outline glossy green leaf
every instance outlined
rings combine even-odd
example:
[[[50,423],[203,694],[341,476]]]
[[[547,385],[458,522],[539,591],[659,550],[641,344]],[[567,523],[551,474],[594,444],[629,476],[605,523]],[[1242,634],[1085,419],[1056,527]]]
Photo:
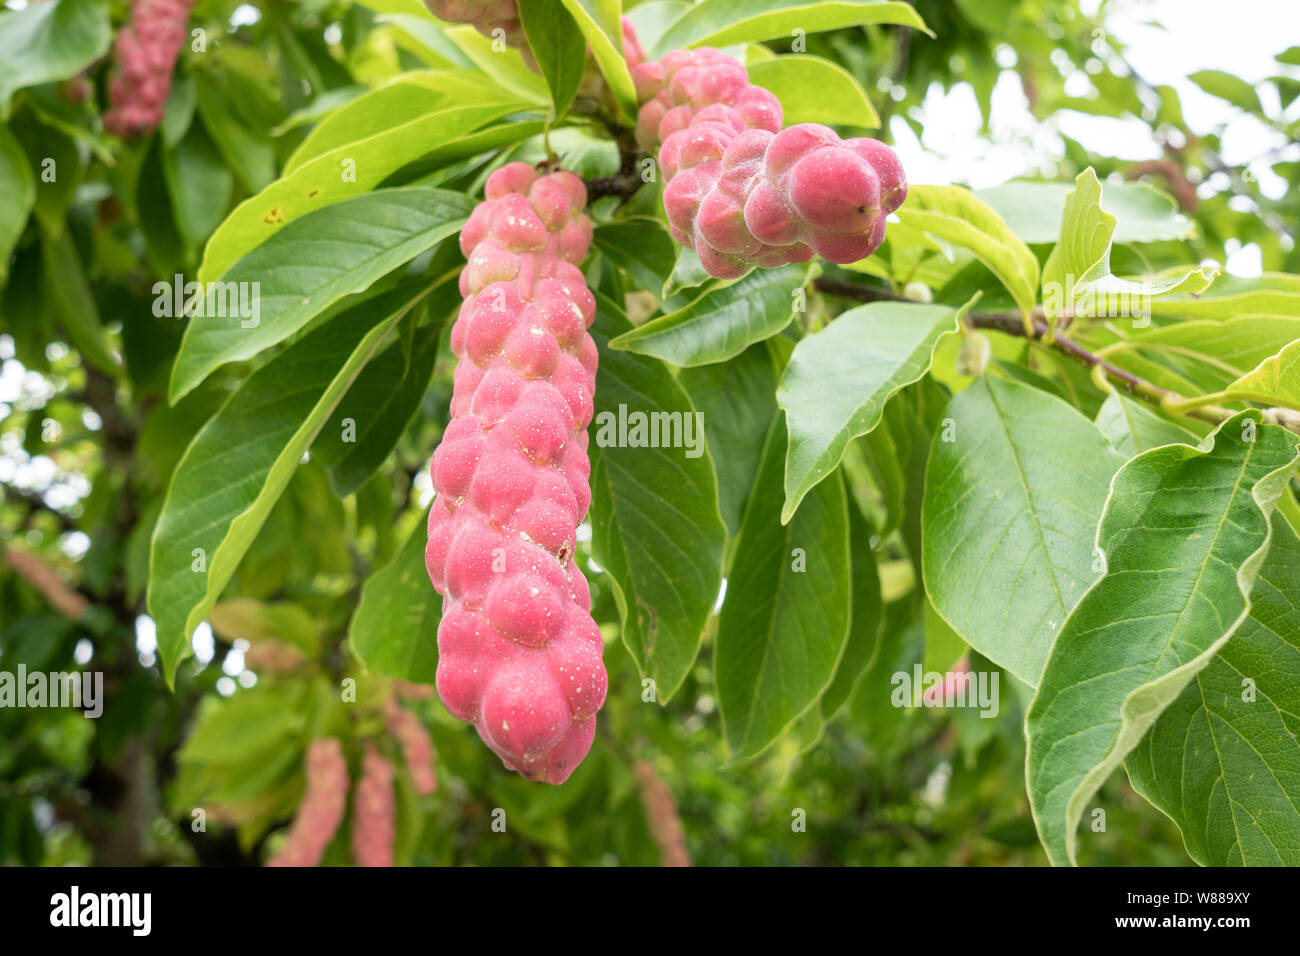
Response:
[[[1263,109],[1257,93],[1253,85],[1240,77],[1223,71],[1210,69],[1196,71],[1189,74],[1188,78],[1203,90],[1211,95],[1224,100],[1246,111],[1262,115]]]
[[[617,266],[625,270],[641,289],[659,296],[664,285],[672,276],[677,260],[677,247],[664,227],[658,220],[638,218],[603,224],[594,229],[594,246]]]
[[[162,151],[163,171],[178,230],[187,243],[198,246],[222,223],[233,192],[234,178],[223,157],[202,123],[193,123],[175,148]]]
[[[1158,446],[1179,442],[1195,445],[1199,440],[1197,435],[1153,410],[1150,406],[1114,392],[1104,402],[1095,419],[1097,427],[1116,450],[1127,459]]]
[[[518,0],[518,11],[529,48],[550,91],[554,116],[562,116],[571,104],[581,81],[585,63],[586,45],[582,34],[565,6],[552,0]]]
[[[1164,712],[1124,763],[1135,789],[1179,824],[1190,856],[1204,866],[1300,866],[1300,750],[1295,739],[1300,730],[1300,541],[1284,519],[1273,517],[1273,540],[1250,595],[1250,614],[1227,643]]]
[[[680,415],[683,428],[689,423],[698,439],[702,430],[688,394],[659,360],[607,348],[610,339],[630,326],[615,304],[598,294],[598,315],[591,331],[601,353],[595,398],[595,417],[590,429],[592,462],[591,546],[594,560],[608,573],[622,622],[623,639],[644,675],[655,680],[657,701],[664,703],[678,690],[698,654],[704,627],[719,593],[725,528],[719,513],[714,465],[707,446],[695,458],[690,447],[635,447],[617,439],[620,408],[626,413]]]
[[[441,614],[441,599],[430,581],[425,563],[427,539],[426,521],[422,518],[391,562],[370,575],[362,586],[361,597],[349,626],[349,639],[353,649],[369,671],[395,678],[426,684],[435,683],[438,656],[437,632]]]
[[[879,126],[880,118],[861,86],[851,73],[832,61],[816,56],[798,54],[781,56],[750,65],[748,70],[751,83],[771,91],[781,102],[785,125],[808,122],[873,128]]]
[[[1157,316],[1193,319],[1220,320],[1269,316],[1293,318],[1300,314],[1300,276],[1276,273],[1266,273],[1254,278],[1223,276],[1201,294],[1164,296],[1152,301],[1152,313]]]
[[[1036,388],[985,376],[954,397],[945,415],[951,425],[935,434],[926,473],[922,523],[924,581],[934,607],[965,641],[982,654],[1031,685],[1036,684],[1053,642],[1073,607],[1099,573],[1092,543],[1113,474],[1124,461],[1093,423],[1068,404]]]
[[[724,734],[734,760],[757,756],[815,705],[831,684],[849,639],[852,604],[847,497],[839,476],[816,487],[790,523],[781,522],[785,428],[779,415],[773,423],[739,536],[736,559],[729,572],[726,597],[719,617],[714,661],[715,683]]]
[[[880,0],[704,0],[691,7],[676,20],[659,39],[649,58],[656,59],[673,49],[703,46],[719,46],[789,37],[795,29],[811,33],[869,24],[896,24],[929,32],[922,19],[908,3]]]
[[[1289,345],[1276,355],[1265,360],[1254,369],[1231,384],[1225,391],[1226,400],[1261,402],[1300,411],[1300,340]]]
[[[214,233],[206,246],[198,280],[207,283],[222,277],[240,259],[301,216],[344,200],[364,201],[372,189],[394,171],[436,150],[449,163],[464,146],[463,138],[472,130],[508,111],[509,107],[490,105],[437,110],[406,123],[359,141],[346,143],[316,157],[237,206]]]
[[[1039,271],[1038,262],[1031,250],[1012,231],[997,213],[968,190],[952,186],[915,186],[910,187],[905,204],[897,211],[900,220],[907,225],[969,250],[997,276],[1026,315],[1033,309],[1037,301]]]
[[[21,144],[5,125],[0,125],[0,281],[7,277],[10,255],[23,231],[36,200],[36,179]]]
[[[1250,611],[1250,592],[1267,551],[1271,534],[1269,516],[1296,467],[1300,437],[1277,427],[1259,424],[1260,413],[1251,411],[1228,420],[1198,447],[1176,444],[1153,449],[1131,460],[1116,474],[1096,535],[1107,569],[1078,603],[1056,640],[1026,721],[1028,790],[1038,832],[1053,864],[1075,862],[1080,818],[1106,778],[1235,633]]]
[[[576,22],[620,109],[628,119],[636,116],[636,93],[623,49],[620,18],[622,3],[618,0],[562,0],[565,7]]]
[[[788,523],[806,494],[836,469],[850,440],[870,432],[878,423],[886,401],[902,387],[921,378],[929,367],[933,351],[941,335],[955,329],[961,311],[945,306],[896,303],[877,303],[854,308],[836,318],[827,328],[798,342],[780,383],[777,400],[787,417],[789,448],[784,481],[786,497],[781,520]]]
[[[10,98],[18,89],[68,78],[87,67],[107,52],[112,37],[107,4],[99,0],[53,0],[53,2],[31,3],[20,10],[5,11],[0,17],[0,114],[7,114]]]
[[[848,505],[852,599],[849,638],[831,684],[820,700],[819,708],[822,721],[829,721],[850,700],[878,653],[884,620],[884,611],[876,557],[872,547],[874,536],[858,508],[850,501]]]
[[[611,347],[657,357],[679,366],[691,366],[723,361],[741,353],[748,346],[778,333],[793,319],[806,294],[802,291],[808,280],[809,268],[805,265],[790,265],[775,269],[757,269],[733,283],[709,292],[680,310],[651,320],[611,341]]]
[[[189,638],[226,585],[322,425],[366,363],[376,354],[388,333],[425,292],[423,288],[404,287],[363,302],[314,330],[250,375],[236,393],[196,435],[173,472],[152,542],[148,605],[156,623],[158,647],[169,685],[181,660],[190,653]]]
[[[776,409],[776,376],[765,347],[757,344],[727,362],[684,369],[679,376],[680,383],[689,392],[695,407],[702,415],[709,448],[717,469],[719,506],[725,523],[732,535],[739,531],[747,499],[760,463],[767,435]]]
[[[252,357],[302,328],[313,317],[345,295],[365,290],[377,279],[459,229],[470,211],[470,200],[461,194],[425,187],[408,187],[374,192],[319,210],[289,225],[237,262],[221,280],[226,288],[242,289],[249,305],[255,289],[257,296],[257,315],[247,318],[230,308],[225,315],[204,314],[190,319],[173,369],[170,392],[173,403],[225,362]]]

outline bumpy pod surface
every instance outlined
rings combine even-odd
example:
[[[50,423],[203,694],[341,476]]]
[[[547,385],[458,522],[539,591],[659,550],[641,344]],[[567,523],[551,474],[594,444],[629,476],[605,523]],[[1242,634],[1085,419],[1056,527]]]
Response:
[[[343,818],[349,781],[347,766],[339,740],[335,738],[317,738],[309,744],[305,764],[306,790],[290,828],[287,840],[281,850],[267,862],[267,866],[315,866],[320,863]]]
[[[398,742],[416,793],[420,795],[431,795],[436,791],[437,781],[434,760],[434,748],[429,734],[416,715],[400,706],[394,697],[386,701],[385,712],[388,731]]]
[[[587,426],[592,418],[597,349],[587,330],[595,315],[595,301],[578,266],[586,256],[592,236],[583,181],[565,171],[542,176],[522,162],[496,170],[486,181],[486,197],[468,219],[459,239],[468,261],[459,278],[465,300],[450,336],[456,360],[450,422],[430,465],[436,496],[429,517],[426,565],[435,588],[444,596],[436,686],[448,711],[473,725],[506,766],[533,780],[562,784],[589,751],[607,686],[601,632],[592,618],[589,587],[574,558],[577,527],[590,505]]]
[[[782,109],[773,94],[750,83],[744,65],[715,49],[675,50],[656,62],[628,60],[641,102],[636,130],[639,144],[648,151],[658,147],[659,165],[665,182],[664,201],[673,238],[696,251],[705,269],[716,277],[735,278],[756,266],[768,268],[810,259],[814,253],[839,264],[870,256],[884,239],[885,219],[906,197],[906,182],[898,158],[885,144],[869,139],[842,140],[832,129],[818,124],[801,124],[782,130]]]
[[[660,851],[662,865],[666,867],[688,867],[693,865],[685,840],[685,834],[671,791],[651,761],[636,761],[634,770],[646,812],[646,818],[653,838]]]
[[[394,770],[392,764],[369,745],[363,756],[362,774],[355,787],[353,807],[352,846],[353,858],[357,865],[369,867],[390,867],[394,865],[395,815],[395,800],[393,784]]]
[[[128,137],[147,135],[160,125],[170,91],[173,68],[186,37],[186,27],[194,0],[133,0],[131,22],[117,34],[114,51],[116,70],[109,86],[110,109],[104,117],[105,128],[114,135]]]

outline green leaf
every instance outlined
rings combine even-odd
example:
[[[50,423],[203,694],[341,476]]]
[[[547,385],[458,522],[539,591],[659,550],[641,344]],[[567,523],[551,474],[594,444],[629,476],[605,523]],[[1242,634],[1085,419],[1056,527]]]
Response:
[[[1165,353],[1202,357],[1232,377],[1239,377],[1292,342],[1300,339],[1300,316],[1255,315],[1219,321],[1183,321],[1136,332],[1125,340],[1124,351],[1135,348],[1159,355]]]
[[[179,232],[188,243],[197,246],[213,233],[224,217],[233,192],[234,178],[223,157],[201,123],[194,123],[175,148],[162,151],[164,175]]]
[[[663,287],[673,274],[677,258],[677,248],[668,232],[658,220],[636,218],[596,226],[594,233],[594,246],[615,265],[625,270],[640,288],[660,296]]]
[[[4,12],[0,17],[0,116],[7,113],[10,97],[19,89],[69,78],[90,65],[107,51],[112,37],[107,5],[99,0],[54,0],[54,2],[32,3],[21,10]]]
[[[473,26],[459,25],[445,29],[446,36],[484,73],[499,85],[528,101],[548,103],[550,98],[544,80],[527,66],[516,49],[497,49],[495,40],[479,33]]]
[[[1129,461],[1115,476],[1096,539],[1106,558],[1107,570],[1084,595],[1057,637],[1027,718],[1027,781],[1035,822],[1050,860],[1057,865],[1076,860],[1078,822],[1103,782],[1234,633],[1250,611],[1249,594],[1271,540],[1269,516],[1296,467],[1300,438],[1276,426],[1259,425],[1260,413],[1252,410],[1229,419],[1197,448],[1176,444],[1153,449]]]
[[[1272,542],[1251,593],[1250,614],[1227,643],[1164,712],[1124,763],[1135,789],[1179,824],[1189,854],[1202,866],[1300,866],[1300,849],[1294,837],[1300,830],[1300,749],[1296,744],[1300,716],[1300,541],[1285,520],[1274,516]]]
[[[276,174],[276,155],[269,139],[263,132],[249,126],[231,107],[224,92],[207,71],[195,71],[194,82],[196,87],[198,111],[214,142],[245,189],[250,192],[257,192],[273,181]]]
[[[905,224],[969,250],[994,273],[1012,295],[1024,315],[1028,315],[1036,305],[1039,274],[1038,261],[1030,249],[1012,231],[997,213],[968,190],[952,186],[911,186],[905,204],[898,210],[899,219]]]
[[[774,94],[781,101],[785,125],[808,122],[874,128],[880,126],[880,117],[855,77],[842,67],[821,57],[808,55],[785,55],[751,65],[748,70],[750,81]]]
[[[1277,273],[1265,273],[1259,277],[1247,279],[1230,276],[1221,277],[1208,289],[1198,294],[1185,294],[1164,296],[1151,302],[1151,311],[1155,316],[1194,319],[1217,320],[1268,316],[1290,318],[1300,315],[1300,276]]]
[[[1106,205],[1118,220],[1113,241],[1120,244],[1185,239],[1195,234],[1195,223],[1179,212],[1176,201],[1168,194],[1145,183],[1106,183]],[[975,196],[995,210],[1022,241],[1032,244],[1053,243],[1060,237],[1066,198],[1074,188],[1068,183],[1020,181],[1016,180],[997,187],[975,191]]]
[[[349,627],[349,639],[353,649],[369,671],[400,679],[426,684],[435,683],[438,657],[437,632],[441,614],[441,599],[431,584],[425,564],[427,538],[426,521],[420,520],[392,562],[369,576],[362,587],[361,597]]]
[[[1130,458],[1149,449],[1172,443],[1195,444],[1200,438],[1175,422],[1159,414],[1146,405],[1116,392],[1111,394],[1103,404],[1096,417],[1096,425],[1112,446],[1125,458]]]
[[[617,441],[617,429],[610,426],[624,413],[679,415],[701,438],[698,417],[686,392],[657,359],[608,349],[608,339],[630,327],[614,303],[597,294],[598,314],[591,331],[600,351],[591,446],[592,460],[591,548],[594,560],[607,572],[621,618],[623,638],[643,674],[655,680],[657,701],[664,704],[677,691],[697,656],[704,628],[719,592],[725,529],[719,512],[713,460],[706,446],[698,457],[688,457],[689,447],[636,447]]]
[[[620,109],[627,118],[635,117],[637,110],[635,89],[623,50],[620,18],[622,3],[618,0],[563,0],[563,4],[576,22],[594,57]]]
[[[1228,386],[1224,393],[1226,399],[1232,401],[1251,401],[1283,406],[1300,412],[1300,340],[1289,345],[1276,355],[1260,363],[1257,367]]]
[[[944,333],[954,330],[963,311],[944,306],[895,303],[875,303],[854,308],[837,317],[827,328],[798,342],[782,378],[777,396],[778,404],[786,413],[789,432],[789,454],[785,469],[786,500],[781,520],[788,523],[808,491],[836,469],[850,440],[870,432],[878,423],[886,401],[902,387],[921,378],[929,367],[934,347]]]
[[[1076,187],[1067,197],[1060,238],[1043,267],[1043,303],[1049,322],[1054,323],[1065,314],[1142,318],[1150,315],[1150,301],[1154,297],[1180,291],[1199,293],[1209,285],[1217,271],[1190,267],[1177,267],[1158,277],[1137,282],[1122,280],[1111,274],[1110,255],[1117,219],[1101,206],[1102,186],[1090,166],[1076,178]]]
[[[331,485],[340,498],[355,492],[388,458],[416,413],[429,385],[438,352],[443,319],[462,302],[457,284],[450,281],[436,288],[429,298],[429,309],[437,321],[415,330],[412,342],[395,342],[368,364],[341,401],[311,449],[312,457],[329,470]]]
[[[209,621],[216,633],[230,642],[241,639],[255,645],[258,641],[277,640],[293,646],[313,657],[319,652],[321,641],[320,625],[310,611],[300,605],[289,602],[268,603],[246,598],[231,598],[217,603],[210,610]]]
[[[291,335],[327,307],[349,293],[364,291],[377,279],[460,229],[470,210],[470,200],[461,194],[421,186],[376,191],[320,210],[292,223],[238,261],[221,280],[226,289],[257,290],[256,298],[245,292],[256,309],[222,310],[236,314],[212,315],[208,309],[188,323],[173,369],[170,394],[173,403],[223,363],[251,357]],[[248,318],[241,317],[240,310],[258,313]]]
[[[709,449],[717,469],[719,508],[728,529],[733,534],[739,531],[747,499],[760,463],[770,425],[776,412],[776,375],[766,348],[760,345],[752,347],[727,362],[684,369],[677,379],[689,393],[695,408],[702,415]]]
[[[437,110],[359,141],[343,144],[312,159],[237,206],[213,234],[206,247],[198,281],[206,283],[222,277],[240,258],[264,243],[284,227],[311,212],[347,199],[362,201],[387,176],[408,163],[420,159],[428,160],[430,152],[447,161],[464,156],[466,133],[508,111],[510,107],[491,105]],[[349,172],[355,174],[348,180],[343,177]]]
[[[117,355],[110,349],[91,287],[83,270],[76,245],[70,232],[66,228],[56,238],[43,234],[41,244],[46,294],[62,326],[86,362],[115,377],[121,375],[121,364]]]
[[[25,227],[36,200],[36,180],[21,144],[5,125],[0,125],[0,282],[8,276],[10,256]]]
[[[571,104],[580,84],[585,65],[586,43],[573,18],[563,4],[558,4],[551,0],[518,0],[518,11],[528,46],[550,91],[553,116],[562,117]]]
[[[1036,685],[1054,640],[1075,604],[1098,574],[1092,542],[1113,474],[1124,460],[1091,422],[1068,404],[1038,389],[985,376],[956,396],[945,414],[951,426],[936,433],[927,467],[922,515],[923,577],[936,610],[970,646],[1026,682]]]
[[[754,758],[815,705],[831,684],[848,642],[852,601],[847,500],[842,480],[837,477],[816,487],[790,523],[781,522],[783,462],[785,458],[785,428],[779,416],[774,420],[739,536],[736,558],[728,576],[726,597],[719,618],[714,662],[716,691],[723,729],[733,759]]]
[[[654,356],[679,366],[691,366],[723,361],[738,355],[751,344],[774,335],[787,326],[794,317],[800,303],[795,294],[808,282],[809,266],[792,265],[773,269],[757,269],[731,284],[712,290],[680,310],[651,320],[611,341],[611,347]]]
[[[157,643],[169,685],[181,660],[190,653],[189,637],[222,591],[328,415],[398,321],[427,290],[404,287],[363,302],[316,329],[251,374],[235,394],[197,434],[173,472],[152,544],[148,605],[157,625]]]
[[[858,508],[851,501],[848,505],[852,599],[849,639],[831,685],[822,696],[819,709],[823,721],[829,721],[850,700],[878,653],[884,618],[884,610],[876,558],[871,545],[873,537],[870,529]]]
[[[1203,90],[1211,95],[1224,100],[1248,112],[1262,115],[1263,109],[1254,86],[1238,76],[1218,70],[1201,70],[1189,74],[1188,78]]]
[[[299,733],[305,725],[305,714],[298,708],[290,705],[283,694],[270,692],[260,689],[242,691],[227,700],[209,696],[202,701],[194,726],[179,754],[181,761],[209,764],[242,763],[254,754],[284,747],[287,738]]]
[[[655,45],[654,53],[646,52],[649,59],[657,59],[674,49],[707,45],[715,47],[789,37],[794,30],[821,32],[868,24],[896,24],[930,32],[921,18],[909,4],[882,0],[702,0],[677,18]]]

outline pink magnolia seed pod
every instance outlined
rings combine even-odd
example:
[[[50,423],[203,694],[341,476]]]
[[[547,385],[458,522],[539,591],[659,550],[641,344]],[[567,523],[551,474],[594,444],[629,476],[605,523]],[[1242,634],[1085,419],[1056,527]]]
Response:
[[[601,633],[590,614],[590,591],[574,559],[576,529],[591,502],[586,428],[592,417],[597,351],[588,329],[595,315],[595,301],[578,266],[587,254],[592,235],[582,180],[565,171],[542,176],[522,162],[497,169],[485,183],[486,200],[475,209],[460,237],[467,264],[460,277],[465,300],[450,336],[456,359],[450,422],[430,465],[436,496],[429,517],[426,563],[432,583],[445,599],[439,631],[438,693],[451,714],[472,724],[507,767],[533,780],[562,784],[589,751],[607,686]]]
[[[348,770],[339,739],[333,738],[317,738],[309,744],[305,761],[306,788],[283,848],[267,862],[267,866],[318,866],[344,817],[348,784]]]
[[[359,867],[390,867],[394,865],[395,813],[395,801],[393,785],[394,768],[372,745],[367,745],[362,762],[362,774],[354,789],[352,836],[352,851],[354,860]]]
[[[121,138],[148,135],[161,124],[165,106],[170,92],[172,71],[186,36],[186,27],[194,0],[132,0],[130,24],[117,33],[114,50],[115,68],[109,87],[110,110],[104,116],[105,130]]]
[[[415,714],[401,707],[394,698],[390,698],[385,704],[385,715],[389,733],[397,740],[416,793],[422,796],[432,795],[436,790],[437,782],[432,741],[428,732]]]

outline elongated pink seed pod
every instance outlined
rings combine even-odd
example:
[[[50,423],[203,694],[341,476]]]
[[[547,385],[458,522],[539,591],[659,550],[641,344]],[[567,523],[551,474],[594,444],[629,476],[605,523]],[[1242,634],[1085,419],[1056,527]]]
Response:
[[[902,167],[892,149],[870,138],[843,140],[831,128],[817,124],[798,124],[782,131],[782,109],[773,94],[750,83],[744,65],[717,50],[705,47],[671,52],[658,61],[629,62],[640,102],[637,141],[648,151],[658,146],[659,165],[665,182],[664,202],[673,238],[694,250],[711,276],[737,278],[754,266],[769,267],[809,260],[814,253],[836,263],[854,262],[871,254],[883,242],[886,216],[903,203],[907,189]]]
[[[344,817],[349,779],[347,766],[339,739],[333,738],[317,738],[309,744],[305,764],[306,790],[290,828],[287,840],[282,849],[267,862],[267,866],[318,866]]]
[[[428,732],[416,715],[400,706],[395,699],[391,698],[385,704],[385,714],[389,732],[397,741],[401,749],[404,761],[411,776],[414,788],[419,795],[426,796],[436,792],[437,782],[432,741]]]
[[[589,587],[574,558],[577,527],[590,505],[587,426],[592,416],[598,350],[586,330],[595,316],[595,301],[578,266],[587,254],[593,229],[582,211],[587,197],[582,181],[566,171],[541,176],[525,163],[513,163],[495,171],[486,182],[486,200],[474,210],[459,238],[468,261],[459,279],[465,300],[450,337],[457,358],[450,421],[430,466],[437,496],[430,511],[426,563],[434,587],[444,596],[436,684],[443,703],[457,718],[470,722],[507,767],[533,780],[563,783],[589,751],[607,686],[601,632],[592,617]]]
[[[653,762],[643,760],[635,762],[634,771],[640,789],[647,820],[653,839],[660,850],[661,864],[666,867],[688,867],[693,865],[685,840],[685,833],[670,789],[658,772]]]
[[[186,27],[194,0],[132,0],[132,21],[117,34],[114,52],[116,71],[109,87],[110,109],[104,118],[105,129],[121,138],[148,135],[161,123],[170,91],[173,68],[186,37]]]
[[[369,867],[390,867],[394,865],[395,818],[395,802],[393,786],[394,768],[372,745],[368,745],[363,756],[362,774],[355,787],[353,808],[352,845],[353,858],[357,865]]]

